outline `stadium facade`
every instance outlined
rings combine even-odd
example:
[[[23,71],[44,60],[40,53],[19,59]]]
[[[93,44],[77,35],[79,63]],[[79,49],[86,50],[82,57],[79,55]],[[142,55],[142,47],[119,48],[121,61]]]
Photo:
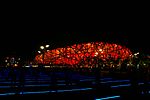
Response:
[[[129,49],[124,46],[119,45],[114,43],[96,42],[90,42],[88,43],[84,43],[76,44],[62,48],[58,48],[51,50],[47,50],[43,53],[36,55],[35,60],[37,64],[43,64],[60,65],[72,65],[70,66],[78,65],[84,67],[91,67],[98,63],[102,62],[106,64],[111,62],[114,63],[114,62],[118,64],[124,61],[125,60],[130,58],[130,55],[132,55],[132,53]]]

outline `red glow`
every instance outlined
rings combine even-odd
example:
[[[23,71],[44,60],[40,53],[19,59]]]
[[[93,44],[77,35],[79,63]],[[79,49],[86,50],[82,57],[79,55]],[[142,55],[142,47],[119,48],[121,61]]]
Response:
[[[67,46],[66,48],[59,48],[52,50],[47,51],[44,55],[44,61],[43,63],[42,54],[35,57],[35,59],[38,63],[53,64],[65,64],[74,65],[78,64],[82,62],[82,64],[92,64],[93,62],[93,58],[95,58],[95,57],[104,61],[112,59],[117,60],[117,59],[121,59],[122,61],[128,58],[131,53],[131,52],[128,48],[124,47],[121,46],[121,45],[105,43],[101,42],[93,42],[89,43],[75,44],[71,46]]]

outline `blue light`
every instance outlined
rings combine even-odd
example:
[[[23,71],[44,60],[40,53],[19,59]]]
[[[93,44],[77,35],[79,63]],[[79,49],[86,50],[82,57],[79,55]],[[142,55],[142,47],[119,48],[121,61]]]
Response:
[[[68,92],[73,90],[57,90],[57,92]]]
[[[125,85],[121,85],[111,86],[111,88],[123,87],[126,86],[131,86],[131,84],[123,84]]]
[[[38,85],[25,85],[25,87],[29,87],[42,86],[51,86],[48,84],[40,84]]]
[[[142,83],[138,83],[138,85],[141,85],[145,83],[140,82]]]
[[[0,88],[10,88],[12,86],[0,86]]]
[[[90,90],[94,88],[80,88],[82,89],[77,89],[63,90],[59,90],[53,91],[55,90],[47,91],[39,91],[25,92],[20,92],[19,94],[23,95],[24,94],[37,94],[50,93],[59,92],[63,92],[76,91],[86,90]],[[4,93],[0,94],[0,96],[11,95],[15,95],[15,93]]]
[[[120,98],[120,96],[110,96],[112,97],[108,97],[97,99],[94,100],[105,100],[109,99]]]
[[[131,84],[122,84],[124,85],[119,85],[111,86],[111,88],[115,88],[127,86],[131,86]],[[145,83],[140,82],[142,83],[138,83],[138,85],[141,85]]]
[[[117,82],[129,82],[129,80],[116,80],[114,81],[110,81],[102,82],[100,83],[104,83]]]
[[[45,93],[49,93],[49,91],[38,91],[36,92],[24,92],[21,94],[38,94]]]
[[[15,93],[2,93],[4,94],[0,94],[0,96],[12,95],[15,95]]]
[[[64,92],[73,91],[77,91],[86,90],[90,90],[94,88],[80,88],[82,89],[77,89],[65,90],[57,90],[57,92]]]

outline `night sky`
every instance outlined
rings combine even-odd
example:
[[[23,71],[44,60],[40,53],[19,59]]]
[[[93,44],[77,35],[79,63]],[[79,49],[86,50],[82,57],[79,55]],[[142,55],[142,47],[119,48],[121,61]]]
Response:
[[[42,7],[38,5],[32,9],[27,10],[28,6],[21,7],[22,5],[17,6],[12,4],[8,5],[6,2],[6,6],[4,6],[1,13],[0,44],[0,58],[8,56],[15,56],[13,55],[20,56],[25,60],[34,58],[40,46],[44,44],[50,44],[50,50],[59,47],[65,47],[66,45],[70,45],[76,43],[92,41],[98,41],[113,42],[124,45],[136,51],[140,50],[148,54],[150,50],[149,47],[150,40],[149,37],[149,33],[150,33],[148,25],[149,25],[149,18],[148,14],[146,10],[147,8],[142,10],[140,6],[134,7],[131,3],[131,9],[126,4],[125,6],[118,4],[116,4],[120,6],[115,9],[112,9],[116,6],[111,4],[110,9],[108,4],[104,6],[98,4],[97,8],[92,9],[92,7],[88,5],[85,8],[82,4],[80,9],[76,4],[75,6],[71,5],[65,9],[65,5],[59,6],[58,5],[53,7],[49,6],[45,6],[50,8],[46,8],[42,9]],[[98,7],[102,6],[102,8]]]
[[[50,49],[53,49],[59,47],[65,47],[66,45],[70,45],[76,43],[95,41],[115,42],[116,43],[125,45],[130,48],[134,49],[136,51],[140,50],[149,53],[149,31],[145,29],[145,27],[142,29],[141,27],[147,24],[143,24],[139,22],[141,21],[120,20],[116,18],[117,20],[113,19],[113,17],[109,18],[103,17],[105,18],[97,18],[101,20],[98,21],[95,17],[95,20],[86,19],[87,16],[71,15],[69,14],[63,17],[58,17],[65,15],[56,15],[52,17],[45,17],[43,14],[43,17],[37,17],[38,15],[31,16],[27,15],[22,17],[21,16],[18,12],[18,15],[14,13],[11,17],[6,14],[3,18],[1,23],[0,38],[0,58],[2,58],[6,56],[13,55],[21,56],[21,58],[26,59],[33,59],[40,46],[41,45],[46,44],[50,44]],[[71,20],[67,19],[69,18],[73,18]]]
[[[129,48],[130,48],[135,51],[141,51],[149,54],[149,38],[147,34],[138,31],[58,31],[51,31],[47,32],[43,31],[38,32],[36,31],[17,31],[13,30],[15,31],[8,31],[10,32],[5,31],[1,37],[0,43],[1,45],[0,52],[1,58],[6,56],[13,55],[19,56],[24,59],[26,60],[28,59],[32,60],[39,49],[40,45],[50,44],[50,49],[54,49],[58,47],[64,47],[68,45],[71,45],[75,43],[89,42],[92,41],[101,41],[113,43],[112,42],[119,44],[124,45]],[[5,37],[5,41],[4,39]]]

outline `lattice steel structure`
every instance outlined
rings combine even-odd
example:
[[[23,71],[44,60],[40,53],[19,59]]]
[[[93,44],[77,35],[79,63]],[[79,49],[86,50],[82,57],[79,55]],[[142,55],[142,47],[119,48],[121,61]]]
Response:
[[[91,43],[87,43],[75,44],[71,46],[68,46],[64,48],[59,48],[51,50],[48,51],[44,53],[44,57],[42,57],[42,54],[40,54],[36,55],[35,60],[38,63],[50,64],[67,65],[79,65],[81,64],[85,66],[91,66],[96,63],[97,63],[96,61],[100,60],[106,63],[113,60],[114,61],[122,61],[129,58],[129,57],[132,53],[129,49],[123,46],[112,43],[96,42],[89,42]]]

